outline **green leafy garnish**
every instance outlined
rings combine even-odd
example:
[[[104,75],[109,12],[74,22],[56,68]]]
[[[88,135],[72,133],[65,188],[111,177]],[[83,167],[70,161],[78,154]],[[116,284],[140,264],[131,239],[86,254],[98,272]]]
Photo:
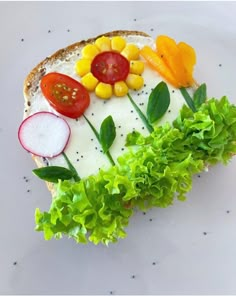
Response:
[[[153,132],[154,129],[153,129],[152,125],[151,125],[146,117],[141,110],[134,101],[129,93],[127,95],[129,99],[136,111],[140,118],[143,122],[145,126],[150,133]]]
[[[56,183],[60,180],[67,180],[72,179],[74,175],[72,171],[67,169],[63,167],[57,166],[47,166],[49,167],[44,167],[36,169],[35,169],[32,171],[35,175],[41,179],[49,182]]]
[[[80,178],[75,168],[72,164],[68,157],[67,156],[65,152],[62,152],[62,154],[69,168],[69,169],[71,172],[75,181],[79,181],[80,179]]]
[[[116,130],[114,122],[112,116],[107,116],[109,117],[105,118],[101,125],[99,137],[102,148],[104,152],[106,154],[113,143],[116,136]]]
[[[184,98],[189,108],[194,112],[198,111],[197,110],[193,100],[186,89],[187,88],[182,87],[181,86],[180,91]]]
[[[87,122],[94,133],[103,150],[104,154],[105,154],[112,165],[115,165],[115,163],[109,151],[109,149],[111,146],[116,136],[115,125],[113,120],[111,116],[109,116],[103,120],[103,121],[100,128],[100,134],[93,125],[85,115],[83,115],[83,116]]]
[[[202,171],[205,166],[221,163],[226,164],[236,152],[236,106],[230,104],[226,97],[219,100],[211,99],[201,104],[196,112],[184,105],[175,121],[171,124],[167,123],[154,129],[150,135],[146,137],[137,132],[131,133],[127,136],[129,150],[117,159],[117,164],[105,171],[100,170],[98,174],[84,178],[78,182],[60,181],[57,185],[57,192],[48,212],[42,212],[37,208],[35,214],[36,230],[44,232],[45,239],[60,238],[64,235],[73,238],[79,243],[90,241],[96,244],[101,243],[108,244],[126,236],[125,228],[128,223],[135,207],[144,210],[154,207],[166,207],[172,205],[175,199],[184,200],[192,187],[192,176]]]
[[[160,82],[152,91],[149,97],[147,108],[147,117],[150,124],[152,124],[158,120],[165,114],[168,109],[170,102],[170,95],[169,90],[165,82]]]
[[[194,93],[193,98],[194,105],[197,109],[206,101],[207,97],[206,84],[204,83],[205,84],[200,85]]]

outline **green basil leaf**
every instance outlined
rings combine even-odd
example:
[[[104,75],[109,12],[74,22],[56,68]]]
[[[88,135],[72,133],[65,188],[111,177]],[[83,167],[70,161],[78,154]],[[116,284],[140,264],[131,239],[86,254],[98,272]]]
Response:
[[[193,100],[187,91],[186,88],[182,87],[181,86],[180,91],[184,98],[189,108],[194,112],[198,111],[197,110]]]
[[[165,82],[160,82],[152,91],[149,97],[149,99],[147,107],[147,117],[149,121],[151,124],[153,123],[162,117],[166,112],[169,106],[170,102],[170,95],[169,90]]]
[[[73,172],[63,167],[57,166],[47,166],[49,167],[44,167],[36,169],[35,168],[32,172],[38,177],[43,180],[54,183],[57,183],[59,179],[62,180],[68,180],[73,178],[74,176]]]
[[[195,105],[197,109],[198,108],[206,101],[207,97],[206,85],[205,83],[201,85],[200,85],[194,93],[193,97],[194,105]]]
[[[108,150],[111,146],[116,136],[116,130],[114,122],[112,116],[109,115],[108,117],[104,119],[101,125],[100,129],[99,140],[100,138],[100,143],[105,154]]]

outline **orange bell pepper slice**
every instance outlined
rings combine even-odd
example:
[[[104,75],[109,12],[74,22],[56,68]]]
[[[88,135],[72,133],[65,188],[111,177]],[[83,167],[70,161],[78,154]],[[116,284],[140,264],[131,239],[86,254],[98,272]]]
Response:
[[[161,77],[162,76],[170,83],[175,87],[179,87],[181,86],[174,76],[172,72],[161,57],[150,47],[148,46],[144,46],[140,51],[140,55],[144,58],[153,69],[160,73]]]

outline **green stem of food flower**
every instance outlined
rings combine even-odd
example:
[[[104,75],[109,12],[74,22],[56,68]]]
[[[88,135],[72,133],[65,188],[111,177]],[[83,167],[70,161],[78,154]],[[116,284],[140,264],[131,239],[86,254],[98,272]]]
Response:
[[[91,122],[89,120],[84,114],[83,116],[84,118],[94,133],[99,143],[101,144],[100,139],[99,133],[98,132]],[[105,154],[112,165],[115,165],[115,163],[109,151],[108,150]]]
[[[129,93],[127,95],[129,99],[136,111],[146,127],[150,133],[154,131],[154,130],[152,126],[149,122],[145,115],[143,113],[134,101]]]
[[[194,113],[198,111],[197,110],[195,106],[194,102],[189,94],[186,89],[187,88],[182,87],[181,86],[180,91],[184,98],[186,102],[189,107]]]
[[[66,154],[64,153],[66,152],[62,152],[62,154],[70,170],[73,174],[73,177],[75,181],[80,181],[81,179],[78,174],[77,171],[70,161]]]

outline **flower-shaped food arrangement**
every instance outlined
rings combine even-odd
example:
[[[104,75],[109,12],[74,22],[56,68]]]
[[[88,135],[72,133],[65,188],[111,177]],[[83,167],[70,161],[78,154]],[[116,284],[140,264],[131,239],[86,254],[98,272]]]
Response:
[[[32,154],[39,168],[32,170],[34,174],[48,183],[53,197],[50,209],[45,212],[36,209],[35,216],[36,230],[44,232],[45,239],[60,238],[65,235],[79,243],[89,242],[108,244],[126,236],[125,229],[136,208],[145,211],[153,207],[166,207],[171,205],[177,200],[183,201],[192,187],[192,175],[201,173],[205,168],[218,163],[227,164],[236,152],[236,107],[225,97],[218,99],[208,97],[205,83],[198,86],[193,76],[194,67],[196,63],[196,53],[191,46],[183,42],[178,43],[170,37],[162,35],[154,39],[142,32],[119,31],[72,45],[47,59],[34,69],[27,78],[24,92],[26,100],[25,119],[19,129],[19,139],[23,147]]]
[[[129,89],[138,90],[143,87],[144,81],[141,75],[144,70],[144,63],[139,58],[139,50],[138,46],[132,43],[128,44],[124,38],[120,36],[115,36],[111,38],[104,36],[97,38],[94,44],[87,44],[82,50],[82,58],[76,62],[75,69],[76,73],[81,77],[81,82],[89,92],[94,91],[98,98],[107,99],[111,98],[113,94],[117,97],[123,97],[128,93]]]

